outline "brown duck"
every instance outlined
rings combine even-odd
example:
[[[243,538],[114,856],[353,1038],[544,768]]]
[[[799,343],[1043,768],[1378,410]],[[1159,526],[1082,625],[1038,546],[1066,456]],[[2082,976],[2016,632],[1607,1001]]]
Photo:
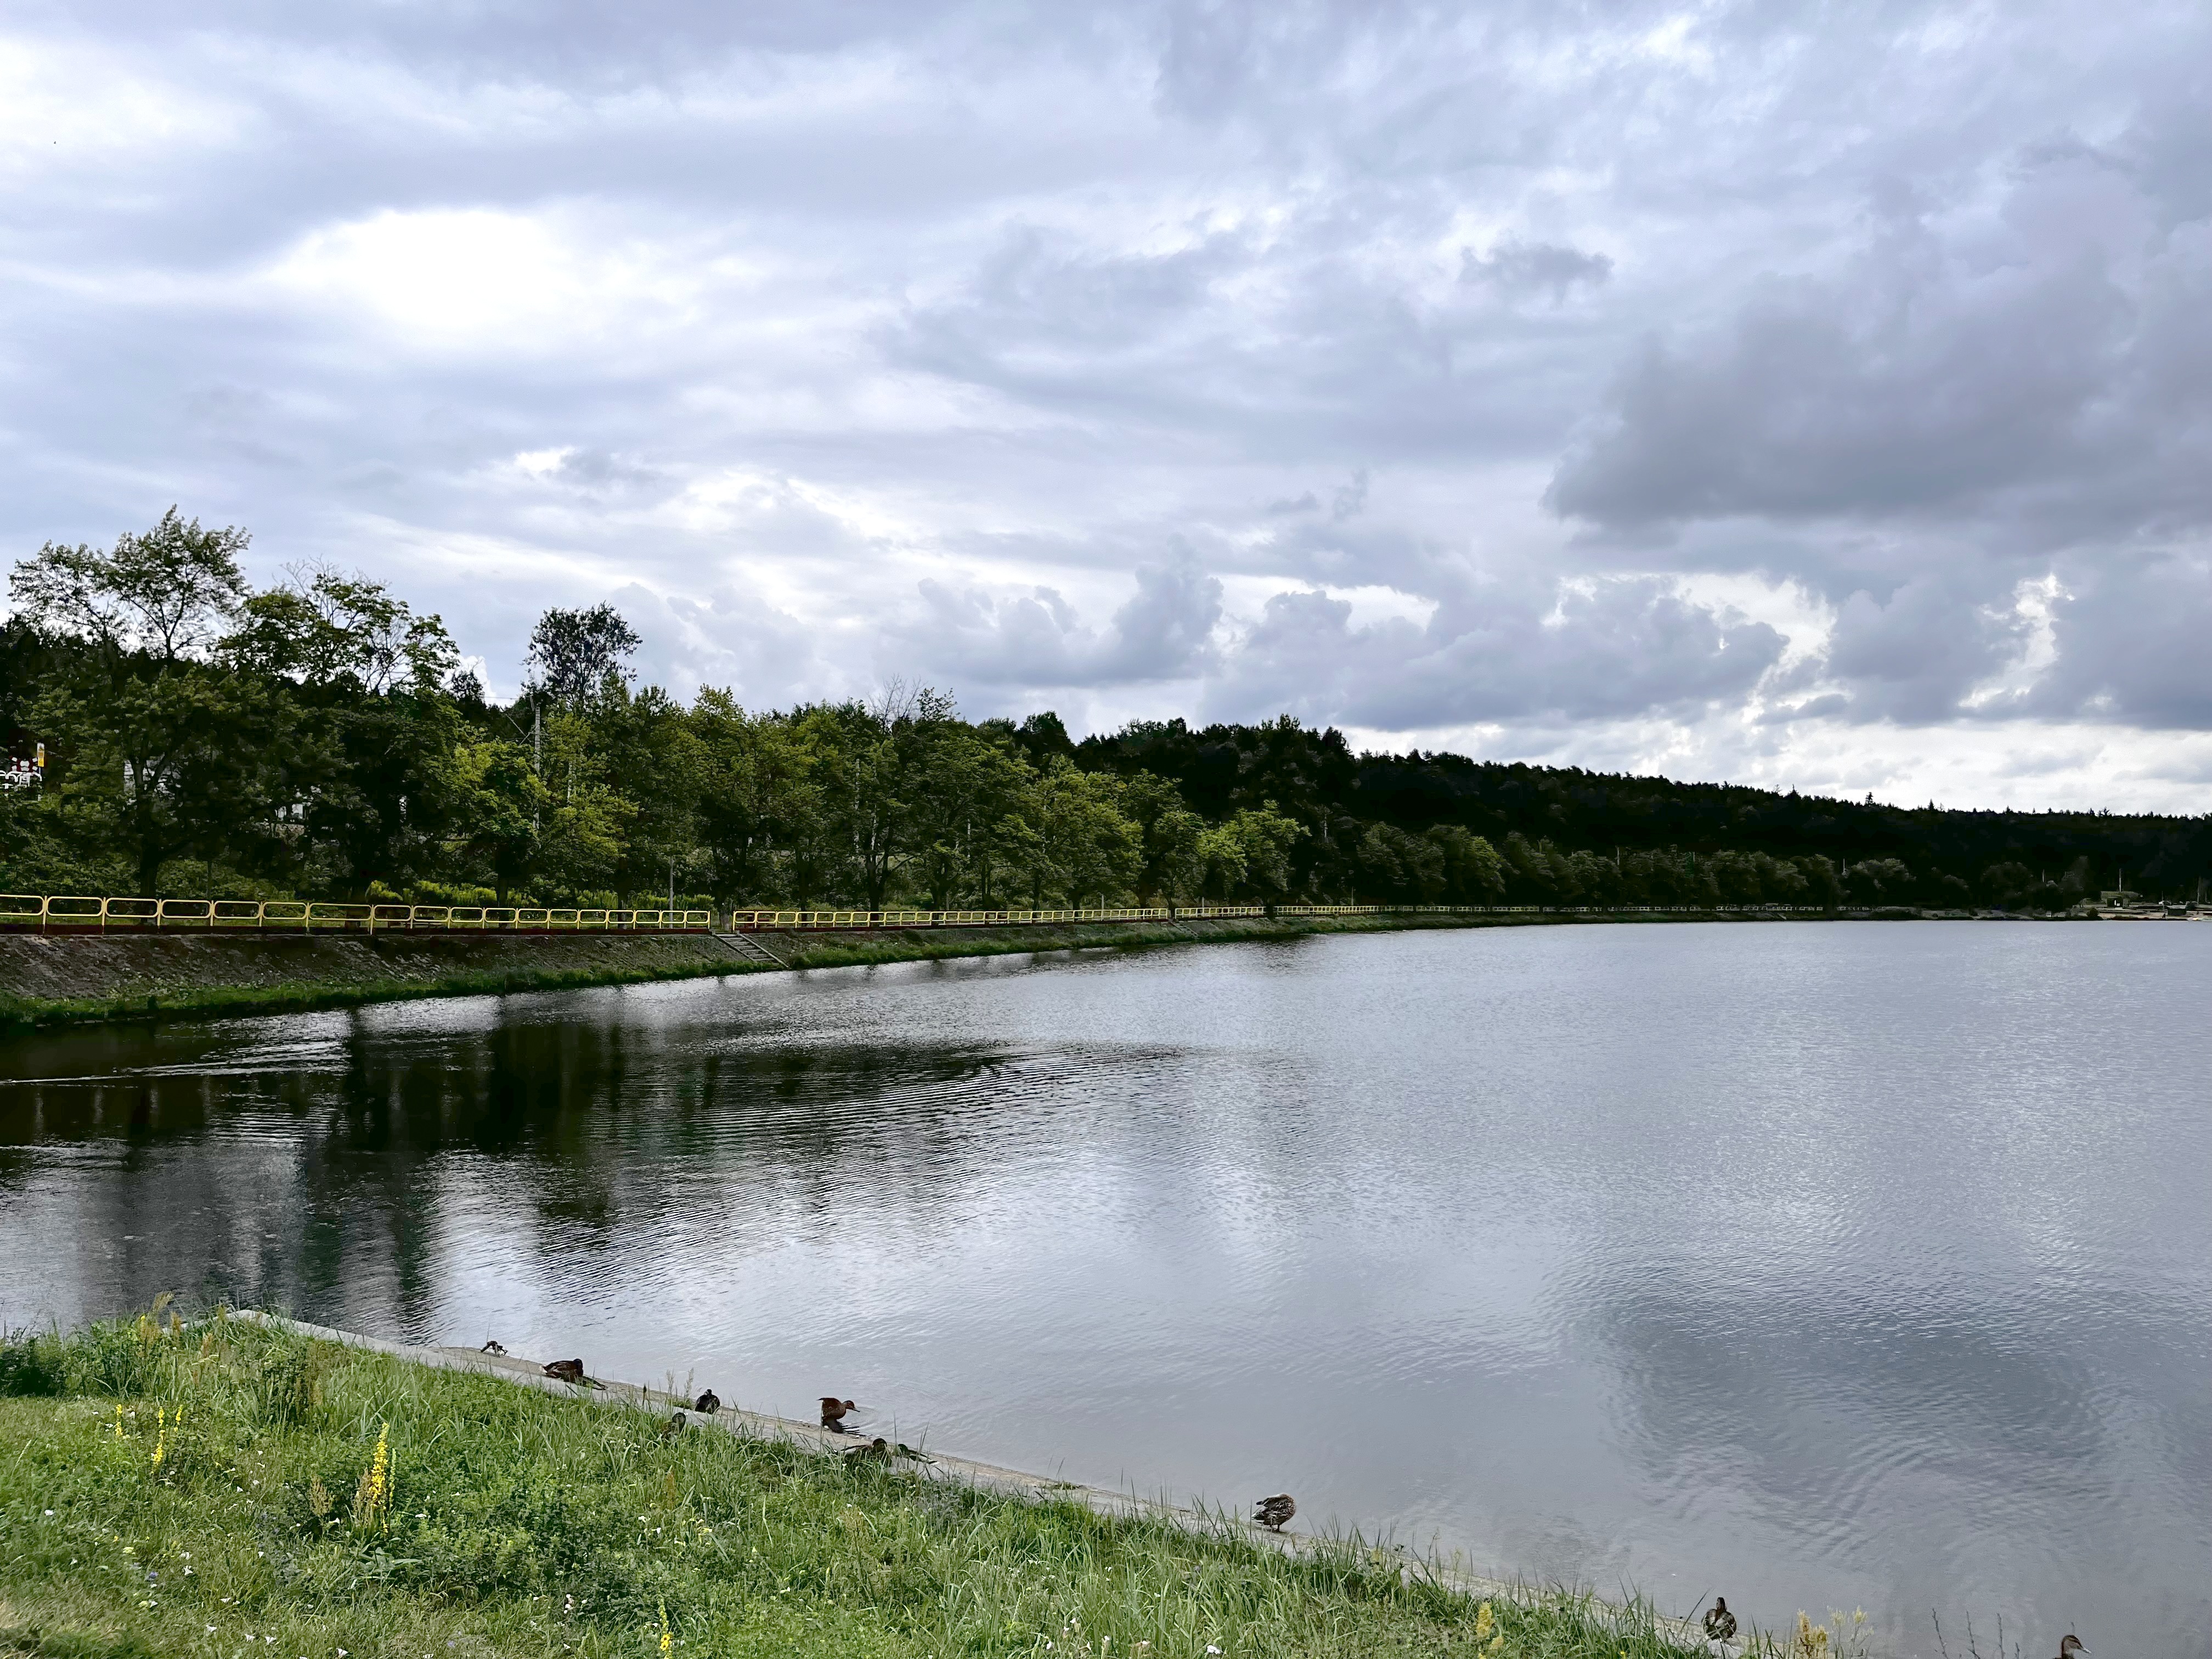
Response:
[[[844,1455],[848,1462],[889,1463],[894,1454],[889,1443],[884,1437],[876,1437],[869,1444],[853,1449]]]
[[[2075,1654],[2087,1655],[2090,1651],[2075,1635],[2069,1633],[2063,1638],[2060,1644],[2058,1659],[2072,1659]]]
[[[544,1365],[544,1371],[546,1376],[565,1382],[580,1385],[586,1381],[581,1358],[556,1359]]]
[[[842,1421],[844,1417],[857,1408],[854,1401],[848,1399],[842,1400],[835,1396],[823,1396],[820,1400],[822,1427],[836,1432],[848,1432]]]
[[[672,1438],[683,1432],[688,1425],[688,1420],[680,1410],[672,1413],[661,1431],[663,1439]]]
[[[1737,1632],[1738,1623],[1735,1616],[1727,1607],[1724,1598],[1716,1595],[1712,1607],[1706,1612],[1702,1621],[1704,1631],[1710,1640],[1724,1643],[1733,1638]]]
[[[1255,1508],[1255,1521],[1271,1530],[1279,1532],[1296,1514],[1297,1507],[1294,1498],[1286,1492],[1259,1499]]]
[[[699,1395],[695,1402],[694,1410],[703,1414],[711,1415],[719,1411],[721,1402],[712,1389],[708,1389]]]

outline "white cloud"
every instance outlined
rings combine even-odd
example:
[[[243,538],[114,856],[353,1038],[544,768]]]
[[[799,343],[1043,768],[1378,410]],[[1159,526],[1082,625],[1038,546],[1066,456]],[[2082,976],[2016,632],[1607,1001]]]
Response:
[[[1988,799],[2173,803],[2202,786],[2212,532],[2212,120],[2190,76],[2212,51],[2202,11],[1915,3],[1874,15],[1628,4],[1608,10],[1145,0],[1115,11],[850,1],[796,10],[649,0],[620,11],[387,8],[112,3],[12,16],[0,38],[0,257],[15,303],[0,358],[0,511],[16,544],[110,538],[169,506],[252,526],[270,568],[306,555],[368,568],[441,611],[501,687],[538,607],[621,596],[671,684],[735,684],[750,702],[842,694],[896,672],[945,682],[980,713],[1053,703],[1079,726],[1142,714],[1297,713],[1406,740],[1880,793],[1948,778]]]

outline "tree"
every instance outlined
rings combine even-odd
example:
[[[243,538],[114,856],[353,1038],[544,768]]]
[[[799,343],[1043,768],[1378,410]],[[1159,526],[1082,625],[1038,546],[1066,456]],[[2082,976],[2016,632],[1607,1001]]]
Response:
[[[266,682],[204,659],[240,609],[246,587],[236,561],[250,539],[242,529],[206,530],[172,509],[147,533],[121,536],[112,552],[48,544],[12,574],[9,591],[21,616],[33,626],[76,640],[82,647],[33,703],[33,720],[52,736],[59,764],[49,804],[64,824],[124,856],[140,896],[156,896],[166,861],[191,853],[205,860],[236,848],[270,819],[267,766],[278,714]]]
[[[588,715],[589,747],[600,763],[600,778],[629,804],[620,862],[611,873],[623,894],[658,893],[675,866],[687,864],[697,842],[699,799],[708,769],[708,753],[680,706],[660,688],[649,686],[633,697],[617,680],[610,678]],[[549,790],[560,799],[564,786],[558,772],[547,776]],[[580,718],[564,713],[556,720]]]
[[[237,612],[247,590],[238,561],[252,539],[244,529],[204,530],[197,519],[185,523],[173,505],[149,532],[120,536],[112,552],[102,554],[87,544],[67,547],[48,542],[36,556],[18,565],[10,580],[11,598],[21,616],[38,626],[83,641],[111,665],[139,654],[164,667],[204,655]]]
[[[1207,864],[1201,843],[1206,827],[1204,819],[1188,808],[1176,784],[1151,772],[1139,769],[1123,787],[1121,806],[1139,829],[1140,861],[1134,884],[1140,902],[1150,906],[1164,898],[1170,906],[1196,897],[1203,890]]]
[[[241,671],[285,687],[289,726],[277,763],[279,799],[303,828],[299,852],[305,883],[359,895],[399,889],[440,869],[455,805],[451,757],[461,732],[459,711],[444,688],[459,655],[439,617],[417,615],[380,584],[322,566],[294,569],[287,584],[246,599],[240,629],[223,642],[224,656]]]
[[[703,689],[692,710],[692,727],[704,750],[699,829],[708,860],[710,887],[718,903],[735,905],[739,900],[767,898],[775,879],[775,854],[803,842],[820,817],[819,790],[811,779],[817,757],[787,721],[773,716],[750,716],[728,691]]]
[[[611,678],[625,684],[635,677],[627,662],[643,641],[611,604],[603,603],[588,610],[551,608],[542,614],[531,635],[526,659],[536,687],[556,702],[575,704],[598,695]]]
[[[1297,841],[1306,833],[1304,828],[1276,811],[1274,802],[1267,799],[1257,809],[1241,809],[1226,822],[1211,828],[1201,840],[1200,849],[1207,862],[1206,890],[1222,898],[1256,898],[1272,905],[1288,892],[1291,872],[1290,854]]]
[[[1003,827],[1005,843],[1028,886],[1031,908],[1042,908],[1048,898],[1059,898],[1077,908],[1090,899],[1107,900],[1121,896],[1137,876],[1142,862],[1141,830],[1120,807],[1121,781],[1109,774],[1085,773],[1064,756],[1053,756]]]
[[[518,744],[488,738],[463,744],[455,754],[455,783],[461,804],[462,847],[488,864],[499,903],[507,905],[513,892],[536,871],[547,801],[545,790],[532,765],[531,751]]]

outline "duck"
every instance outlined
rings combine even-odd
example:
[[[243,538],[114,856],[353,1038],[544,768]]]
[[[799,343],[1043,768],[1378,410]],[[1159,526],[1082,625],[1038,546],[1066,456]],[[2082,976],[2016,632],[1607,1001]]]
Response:
[[[720,1410],[721,1402],[712,1389],[708,1389],[697,1395],[693,1409],[703,1414],[712,1415]]]
[[[1272,1531],[1279,1532],[1296,1514],[1297,1507],[1294,1498],[1286,1492],[1259,1499],[1255,1508],[1255,1521]]]
[[[555,1379],[580,1385],[586,1381],[581,1358],[572,1358],[547,1362],[543,1368],[545,1375]]]
[[[1724,1597],[1716,1596],[1712,1607],[1706,1612],[1702,1621],[1705,1632],[1711,1641],[1724,1643],[1733,1638],[1737,1632],[1738,1621],[1728,1607]]]
[[[661,1431],[663,1439],[670,1438],[682,1432],[689,1425],[683,1411],[678,1410],[672,1413]]]
[[[849,1413],[857,1409],[855,1402],[848,1399],[842,1400],[835,1396],[822,1396],[820,1401],[822,1426],[834,1432],[847,1432],[841,1420]]]
[[[848,1462],[889,1462],[894,1455],[892,1449],[884,1438],[878,1437],[868,1444],[848,1450],[844,1455]]]
[[[487,1340],[479,1352],[497,1357],[505,1357],[507,1352],[502,1345],[495,1339]]]
[[[2078,1654],[2087,1655],[2090,1651],[2075,1634],[2069,1633],[2062,1638],[2059,1649],[2058,1659],[2073,1659],[2073,1656]]]

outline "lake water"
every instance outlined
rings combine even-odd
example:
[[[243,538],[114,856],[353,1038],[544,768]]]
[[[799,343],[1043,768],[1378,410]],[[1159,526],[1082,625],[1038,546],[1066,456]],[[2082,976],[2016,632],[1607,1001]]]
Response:
[[[1234,1503],[1287,1488],[1308,1518],[1461,1552],[1474,1566],[1645,1593],[1676,1609],[1717,1590],[1764,1622],[1862,1605],[1895,1653],[1933,1653],[1932,1608],[1958,1654],[1969,1614],[1985,1648],[1999,1613],[2032,1659],[2074,1629],[2100,1655],[2212,1655],[2212,927],[1920,923],[1565,927],[1376,936],[830,971],[41,1037],[0,1047],[0,1320],[70,1322],[176,1290],[393,1337],[582,1358],[611,1376],[692,1376],[732,1401],[800,1417],[832,1389],[862,1401],[871,1425],[961,1454],[1086,1481]]]

